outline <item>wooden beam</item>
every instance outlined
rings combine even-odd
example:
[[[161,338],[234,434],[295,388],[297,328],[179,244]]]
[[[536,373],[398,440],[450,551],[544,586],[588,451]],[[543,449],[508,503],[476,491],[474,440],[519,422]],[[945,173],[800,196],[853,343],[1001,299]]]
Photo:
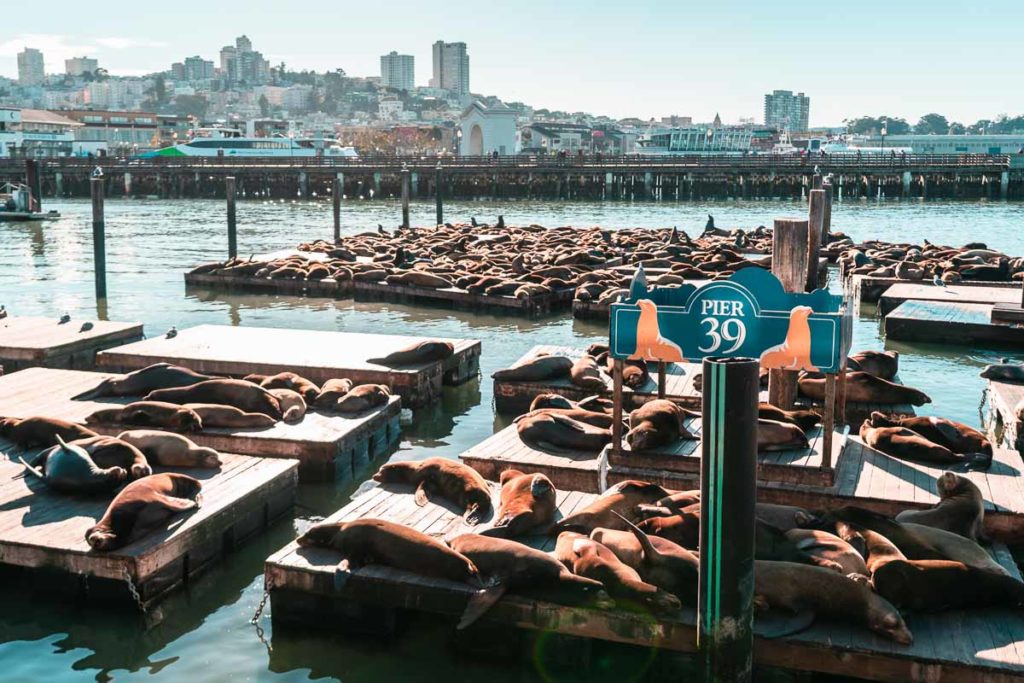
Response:
[[[808,269],[808,220],[786,218],[774,220],[772,256],[772,272],[780,281],[787,292],[804,292]],[[792,409],[797,395],[796,373],[791,371],[771,370],[769,377],[769,402],[783,409]]]

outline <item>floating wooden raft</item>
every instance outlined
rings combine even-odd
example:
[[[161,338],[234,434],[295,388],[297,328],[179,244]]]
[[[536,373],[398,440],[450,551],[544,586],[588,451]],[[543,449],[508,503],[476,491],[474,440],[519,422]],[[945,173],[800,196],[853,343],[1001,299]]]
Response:
[[[819,621],[801,633],[777,639],[755,638],[754,663],[759,665],[896,682],[926,680],[961,681],[1024,681],[1024,613],[1007,609],[978,610],[909,615],[907,622],[915,637],[913,645],[902,646],[879,637],[865,629],[839,622]],[[342,557],[336,551],[299,547],[293,542],[266,560],[265,583],[270,592],[274,622],[308,625],[330,623],[329,629],[366,627],[369,622],[394,626],[404,610],[435,613],[454,631],[454,623],[464,610],[473,589],[467,585],[425,577],[380,566],[368,566],[355,570],[343,589],[335,589],[335,570]],[[506,595],[481,619],[480,626],[503,626],[696,653],[695,611],[687,608],[676,618],[654,618],[646,614],[567,607],[518,595]],[[331,521],[375,517],[406,524],[432,536],[448,538],[472,531],[455,511],[432,503],[417,507],[410,490],[374,488],[330,517]],[[559,518],[587,505],[594,496],[575,491],[558,490]],[[1016,576],[1020,576],[1005,546],[995,546],[994,556]],[[523,540],[535,547],[552,551],[555,539],[534,536]]]
[[[0,566],[14,567],[28,579],[40,578],[47,582],[46,594],[61,596],[78,596],[127,602],[132,600],[126,577],[130,579],[145,604],[154,602],[219,560],[222,555],[269,525],[293,507],[297,481],[298,461],[286,459],[271,460],[222,453],[222,467],[218,470],[202,469],[173,469],[202,480],[202,506],[195,512],[175,516],[168,528],[148,535],[119,550],[103,553],[92,552],[85,540],[85,532],[101,518],[114,495],[99,497],[76,497],[57,494],[36,477],[26,474],[17,457],[32,458],[38,449],[27,452],[0,438]]]
[[[552,292],[524,297],[506,296],[494,296],[470,293],[463,289],[452,287],[438,289],[406,285],[398,285],[381,282],[354,281],[353,286],[354,298],[365,300],[382,300],[434,304],[458,309],[479,310],[489,310],[505,313],[519,313],[531,315],[548,314],[560,307],[570,305],[574,295],[574,289],[557,290]]]
[[[850,277],[847,286],[852,286],[855,295],[861,303],[878,303],[883,294],[891,287],[895,285],[903,285],[907,284],[926,287],[935,286],[921,281],[911,281],[893,277],[879,277],[857,274]],[[994,282],[966,280],[956,284],[957,287],[1006,288],[1015,289],[1019,295],[1021,284],[1014,282]]]
[[[952,285],[941,287],[930,284],[898,283],[885,290],[878,301],[879,314],[886,316],[905,301],[940,302],[963,304],[1020,304],[1021,300],[1020,286],[1015,287],[974,285],[970,286]]]
[[[187,434],[195,443],[225,452],[270,458],[292,458],[300,461],[302,478],[310,480],[347,479],[362,471],[370,460],[390,450],[400,437],[399,417],[400,399],[393,396],[388,405],[353,417],[327,415],[310,412],[297,424],[278,423],[269,429],[210,429]],[[119,376],[115,374],[35,368],[0,377],[0,417],[16,417],[47,416],[84,424],[85,417],[97,410],[131,402],[140,398],[106,397],[90,401],[77,401],[72,398],[92,388],[104,379]],[[118,425],[89,426],[96,431],[112,435],[137,427]]]
[[[884,325],[886,337],[894,340],[969,345],[982,345],[995,347],[1024,348],[1024,324],[992,323],[992,305],[949,302],[908,300],[898,306],[886,316]]]
[[[427,338],[401,336],[268,328],[201,325],[180,331],[173,339],[157,337],[104,352],[97,357],[98,368],[111,371],[129,372],[160,361],[180,364],[202,373],[241,377],[252,373],[265,374],[292,371],[319,384],[333,378],[348,377],[356,383],[384,383],[400,396],[407,407],[418,407],[432,402],[440,396],[442,384],[459,384],[477,375],[481,345],[478,340],[442,339],[455,345],[455,354],[446,360],[399,367],[390,367],[368,363],[366,359],[384,356]]]
[[[139,323],[127,323],[80,319],[72,319],[69,323],[60,324],[58,318],[24,317],[8,317],[0,319],[0,367],[5,373],[36,366],[56,368],[92,369],[98,351],[141,339],[143,335],[143,325]],[[80,331],[85,322],[92,323],[92,330]]]
[[[568,378],[554,380],[545,380],[533,382],[519,382],[494,380],[495,407],[499,412],[519,414],[526,411],[535,396],[546,393],[558,393],[571,400],[579,400],[595,394],[592,390],[586,390],[572,384]],[[694,377],[702,371],[699,363],[669,363],[666,372],[666,398],[687,407],[699,409],[702,395],[694,388]],[[624,387],[625,406],[637,406],[657,397],[657,365],[652,362],[649,366],[651,377],[645,385],[637,389]],[[586,352],[581,349],[560,346],[540,345],[532,348],[517,361],[517,365],[543,354],[567,356],[575,361]],[[605,394],[611,397],[611,382],[609,377],[608,389]]]
[[[314,280],[300,280],[259,278],[252,276],[227,276],[186,272],[184,278],[185,286],[228,291],[248,291],[271,294],[339,298],[349,298],[352,294],[352,281],[329,278]]]
[[[1024,404],[1024,384],[993,381],[989,380],[987,390],[989,405],[989,430],[994,443],[1000,444],[1008,448],[1015,449],[1024,455],[1024,420],[1016,414],[1016,409]]]

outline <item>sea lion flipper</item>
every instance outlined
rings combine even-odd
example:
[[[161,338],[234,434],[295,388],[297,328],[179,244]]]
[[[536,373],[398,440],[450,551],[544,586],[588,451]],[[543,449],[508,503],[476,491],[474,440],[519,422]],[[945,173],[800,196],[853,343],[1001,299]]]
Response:
[[[499,584],[476,591],[470,598],[457,626],[458,631],[464,629],[471,625],[487,612],[505,593],[508,587],[504,582]]]
[[[105,394],[109,380],[104,380],[95,387],[80,394],[73,396],[71,400],[80,401],[93,400],[105,396]]]
[[[753,627],[754,633],[760,637],[768,639],[780,638],[798,633],[805,630],[813,624],[815,617],[814,611],[805,610],[794,613],[790,613],[779,611],[773,611],[769,613],[759,613],[755,615]]]
[[[174,512],[183,512],[189,510],[198,508],[200,504],[198,500],[193,500],[185,498],[181,498],[165,495],[160,495],[158,499],[160,503],[168,509]]]
[[[427,490],[429,485],[427,479],[419,483],[415,491],[414,497],[417,505],[421,507],[427,505],[430,499],[430,492]]]
[[[352,574],[352,569],[350,561],[347,558],[340,561],[337,566],[334,575],[334,586],[335,590],[340,590],[347,584]]]
[[[25,461],[23,457],[19,456],[19,459],[23,465],[27,470],[41,479],[45,479],[43,473],[38,469],[32,465]]]
[[[480,523],[483,518],[483,513],[478,504],[474,503],[467,507],[464,513],[463,518],[466,523],[474,526]]]

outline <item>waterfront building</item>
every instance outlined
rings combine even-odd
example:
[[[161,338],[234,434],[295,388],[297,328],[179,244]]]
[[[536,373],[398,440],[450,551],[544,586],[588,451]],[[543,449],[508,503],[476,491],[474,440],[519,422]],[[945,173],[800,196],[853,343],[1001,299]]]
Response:
[[[80,77],[86,74],[94,74],[98,68],[98,60],[93,58],[83,57],[76,57],[65,60],[65,72],[67,76]]]
[[[590,126],[566,123],[536,122],[527,126],[520,131],[521,148],[524,152],[541,153],[552,153],[565,152],[569,154],[576,154],[581,151],[586,154],[592,152],[592,130]]]
[[[869,149],[876,153],[890,153],[894,149],[898,155],[901,150],[916,154],[941,154],[945,155],[976,154],[1010,155],[1011,163],[1014,167],[1024,167],[1024,133],[987,135],[981,134],[954,135],[911,134],[887,135],[856,136],[848,139],[847,150],[854,153],[858,148],[862,150]]]
[[[73,154],[75,138],[74,131],[83,125],[58,113],[44,110],[0,107],[0,158],[18,157],[23,158],[33,158],[67,156]]]
[[[476,155],[491,154],[496,151],[501,155],[515,154],[517,137],[516,124],[517,114],[514,110],[500,102],[488,106],[479,101],[474,101],[461,113],[458,131],[458,152],[462,155]]]
[[[469,59],[466,43],[462,42],[452,43],[438,41],[433,44],[432,52],[433,60],[433,76],[430,81],[430,86],[448,91],[460,96],[468,96],[470,91],[469,78]]]
[[[794,131],[806,131],[809,126],[809,113],[810,99],[802,92],[795,94],[791,91],[785,90],[774,90],[773,92],[764,96],[764,122],[766,126],[773,126],[779,129]]]
[[[381,81],[384,86],[401,90],[410,91],[414,89],[414,57],[410,55],[401,55],[394,51],[380,57],[381,70]]]
[[[638,151],[644,154],[696,154],[745,153],[751,150],[753,132],[749,127],[733,126],[696,125],[692,126],[665,129],[654,129],[641,136],[638,142],[639,147]]]
[[[38,50],[31,48],[26,48],[17,55],[18,79],[19,84],[23,86],[30,86],[41,85],[45,79],[45,71],[43,54]]]
[[[158,147],[161,139],[160,123],[156,113],[94,110],[74,110],[61,113],[82,125],[75,130],[75,139],[82,142],[105,143],[112,153],[130,154]]]

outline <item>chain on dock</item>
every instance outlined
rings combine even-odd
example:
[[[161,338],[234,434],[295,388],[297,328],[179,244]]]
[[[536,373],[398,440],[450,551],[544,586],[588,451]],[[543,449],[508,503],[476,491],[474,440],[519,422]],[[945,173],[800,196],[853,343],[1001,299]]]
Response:
[[[265,636],[265,632],[263,628],[259,623],[268,602],[272,585],[272,580],[268,577],[265,581],[264,590],[260,601],[253,616],[250,620],[250,624],[254,625],[257,637],[267,650],[268,654],[272,652],[272,646]]]
[[[142,613],[148,616],[149,611],[146,605],[142,599],[127,567],[123,568],[123,575],[132,598]]]

